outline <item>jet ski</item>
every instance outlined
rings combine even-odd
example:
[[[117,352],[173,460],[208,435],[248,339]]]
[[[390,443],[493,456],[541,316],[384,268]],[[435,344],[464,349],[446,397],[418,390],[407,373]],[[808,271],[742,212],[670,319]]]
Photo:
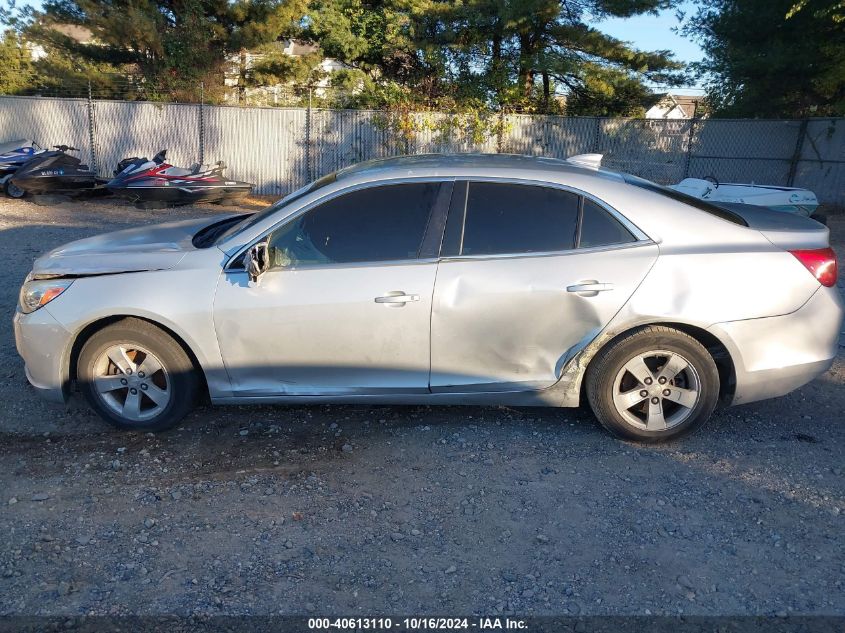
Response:
[[[176,167],[166,162],[166,150],[162,150],[151,159],[134,157],[123,159],[118,165],[114,178],[106,186],[113,193],[135,202],[163,203],[170,205],[181,205],[202,202],[230,202],[244,197],[253,189],[253,184],[225,179],[223,175],[226,165],[221,161],[213,165],[202,165],[196,164],[189,168]]]
[[[55,151],[46,151],[35,156],[18,168],[5,185],[6,194],[13,198],[21,198],[28,193],[35,194],[57,193],[71,194],[101,189],[106,180],[97,178],[96,173],[86,164],[81,163],[80,159],[67,153],[69,151],[80,151],[76,148],[65,145],[57,145]]]
[[[0,144],[0,185],[4,186],[14,172],[22,165],[30,160],[36,155],[46,151],[31,140],[20,139]]]

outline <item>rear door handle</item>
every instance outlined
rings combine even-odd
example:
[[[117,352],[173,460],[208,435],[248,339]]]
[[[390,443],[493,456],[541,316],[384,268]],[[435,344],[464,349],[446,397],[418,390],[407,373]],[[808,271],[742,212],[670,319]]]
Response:
[[[406,303],[419,301],[420,299],[419,295],[413,294],[407,294],[403,291],[390,291],[384,296],[374,298],[375,303],[384,304],[388,307],[403,307]]]
[[[603,283],[593,280],[589,280],[573,285],[567,286],[567,292],[579,294],[581,296],[596,296],[599,292],[610,291],[614,289],[613,283]]]

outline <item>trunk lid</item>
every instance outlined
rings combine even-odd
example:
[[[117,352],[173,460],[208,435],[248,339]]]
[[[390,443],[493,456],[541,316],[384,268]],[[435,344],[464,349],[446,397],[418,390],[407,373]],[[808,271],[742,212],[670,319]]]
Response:
[[[764,207],[746,204],[717,202],[713,203],[741,217],[747,223],[749,227],[760,232],[773,244],[786,250],[824,248],[829,246],[829,228],[813,219],[791,213],[775,211]]]

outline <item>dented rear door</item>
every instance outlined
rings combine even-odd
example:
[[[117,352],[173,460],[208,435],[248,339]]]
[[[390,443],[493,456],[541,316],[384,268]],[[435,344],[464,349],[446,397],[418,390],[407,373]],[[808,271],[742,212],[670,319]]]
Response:
[[[649,241],[642,240],[623,245],[591,248],[573,248],[559,252],[491,255],[466,255],[458,245],[454,256],[440,257],[432,305],[431,344],[431,391],[438,392],[521,391],[543,389],[558,381],[564,365],[574,353],[596,336],[622,307],[643,279],[658,255],[658,247]],[[449,249],[450,235],[458,235],[451,211],[443,247]],[[488,205],[505,196],[496,192],[488,198]],[[517,199],[529,199],[521,192]]]

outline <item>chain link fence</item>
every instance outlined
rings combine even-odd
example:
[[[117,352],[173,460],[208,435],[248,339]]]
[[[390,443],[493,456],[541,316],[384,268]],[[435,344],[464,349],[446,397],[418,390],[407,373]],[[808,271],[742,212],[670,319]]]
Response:
[[[845,119],[777,120],[662,120],[552,116],[493,113],[484,116],[430,112],[322,108],[317,97],[306,98],[305,107],[254,107],[98,99],[93,94],[88,98],[0,96],[0,142],[21,138],[32,139],[44,147],[63,143],[82,149],[82,156],[104,176],[110,175],[120,159],[130,156],[149,156],[166,147],[169,161],[180,166],[225,160],[230,178],[255,182],[258,194],[283,195],[322,175],[365,160],[403,154],[438,152],[503,152],[562,158],[583,153],[604,153],[604,165],[668,185],[687,177],[713,176],[721,182],[741,182],[810,188],[823,202],[845,206]]]

